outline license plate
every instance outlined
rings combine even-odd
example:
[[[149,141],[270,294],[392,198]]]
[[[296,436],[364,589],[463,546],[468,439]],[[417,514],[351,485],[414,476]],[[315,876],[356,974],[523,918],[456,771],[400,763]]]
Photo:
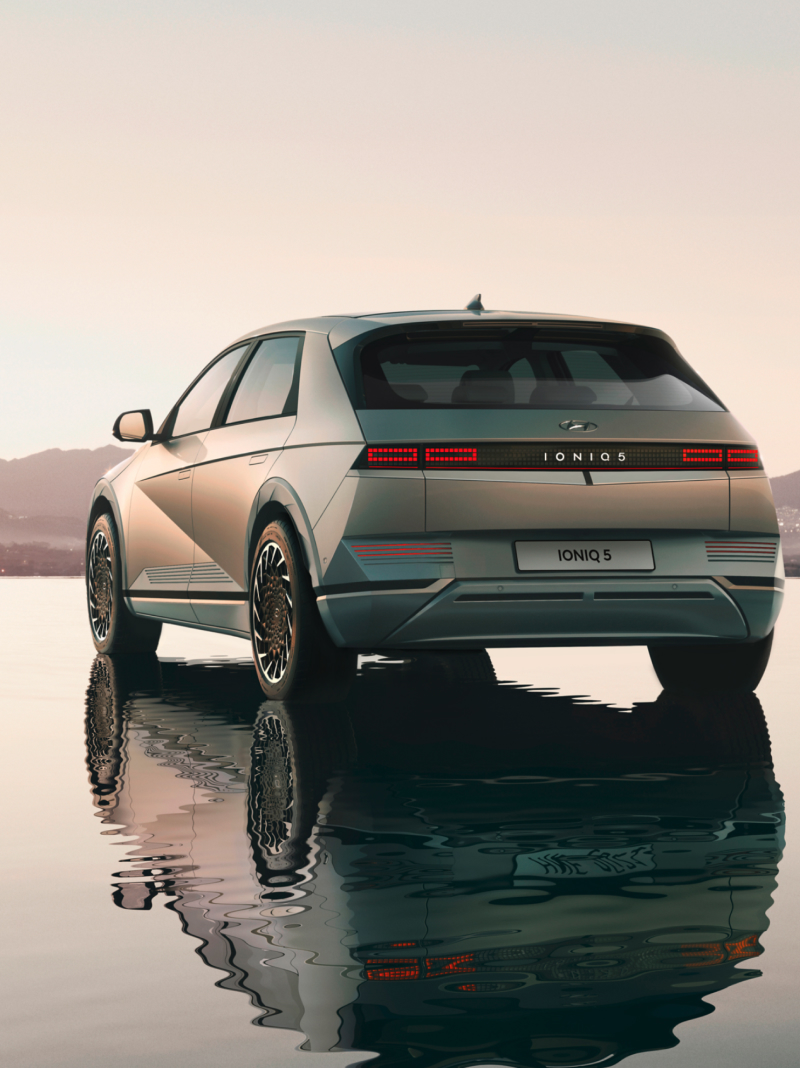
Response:
[[[519,541],[515,543],[518,567],[522,571],[572,571],[625,570],[650,571],[654,569],[652,546],[649,541]]]

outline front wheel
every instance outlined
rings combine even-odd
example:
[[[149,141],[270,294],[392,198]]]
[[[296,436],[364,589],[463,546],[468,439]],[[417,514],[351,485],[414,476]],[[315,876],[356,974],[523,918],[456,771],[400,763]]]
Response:
[[[161,622],[138,618],[130,612],[124,602],[122,592],[122,567],[117,529],[112,515],[100,514],[94,524],[87,544],[86,577],[88,612],[93,642],[98,652],[107,654],[154,653],[157,647],[162,627]]]
[[[774,631],[764,638],[750,644],[693,646],[653,646],[648,648],[651,660],[659,681],[665,690],[700,693],[742,691],[753,691],[759,684],[769,662]]]
[[[346,695],[356,671],[357,653],[337,648],[331,640],[320,618],[308,573],[303,564],[295,533],[287,521],[277,520],[268,525],[260,537],[254,556],[251,577],[250,610],[253,656],[260,684],[264,693],[272,700],[337,701]]]

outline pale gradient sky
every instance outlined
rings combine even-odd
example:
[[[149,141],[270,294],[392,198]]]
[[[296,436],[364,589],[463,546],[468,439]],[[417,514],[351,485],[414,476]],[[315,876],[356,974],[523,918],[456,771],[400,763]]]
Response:
[[[781,0],[422,0],[135,0],[5,0],[0,18],[0,134],[0,355],[4,372],[0,416],[0,457],[11,458],[49,447],[96,447],[110,442],[110,427],[120,410],[149,405],[158,421],[189,380],[222,347],[246,330],[299,315],[462,305],[479,290],[487,307],[589,314],[661,326],[760,442],[770,475],[800,469],[794,400],[799,397],[800,3]]]

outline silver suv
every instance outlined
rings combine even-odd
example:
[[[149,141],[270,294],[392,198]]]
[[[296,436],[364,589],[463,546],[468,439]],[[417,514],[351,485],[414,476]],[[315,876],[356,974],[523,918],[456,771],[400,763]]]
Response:
[[[164,621],[250,638],[260,684],[270,698],[316,699],[345,691],[360,652],[425,649],[461,652],[492,647],[646,645],[661,683],[668,688],[753,688],[766,667],[784,583],[775,509],[757,445],[659,329],[581,317],[485,311],[477,298],[464,310],[334,316],[284,323],[245,335],[212,361],[188,388],[155,433],[149,410],[125,412],[115,423],[116,438],[145,444],[97,483],[89,516],[87,551],[88,604],[93,638],[100,652],[154,650]]]

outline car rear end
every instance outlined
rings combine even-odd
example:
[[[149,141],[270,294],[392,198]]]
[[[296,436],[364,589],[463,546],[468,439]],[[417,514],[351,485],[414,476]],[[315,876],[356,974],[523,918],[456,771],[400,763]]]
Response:
[[[783,577],[776,513],[756,444],[660,331],[618,323],[489,313],[347,319],[331,333],[331,344],[367,443],[327,510],[330,548],[319,593],[322,615],[337,643],[360,648],[476,648],[490,646],[753,643],[771,633],[781,604]]]

